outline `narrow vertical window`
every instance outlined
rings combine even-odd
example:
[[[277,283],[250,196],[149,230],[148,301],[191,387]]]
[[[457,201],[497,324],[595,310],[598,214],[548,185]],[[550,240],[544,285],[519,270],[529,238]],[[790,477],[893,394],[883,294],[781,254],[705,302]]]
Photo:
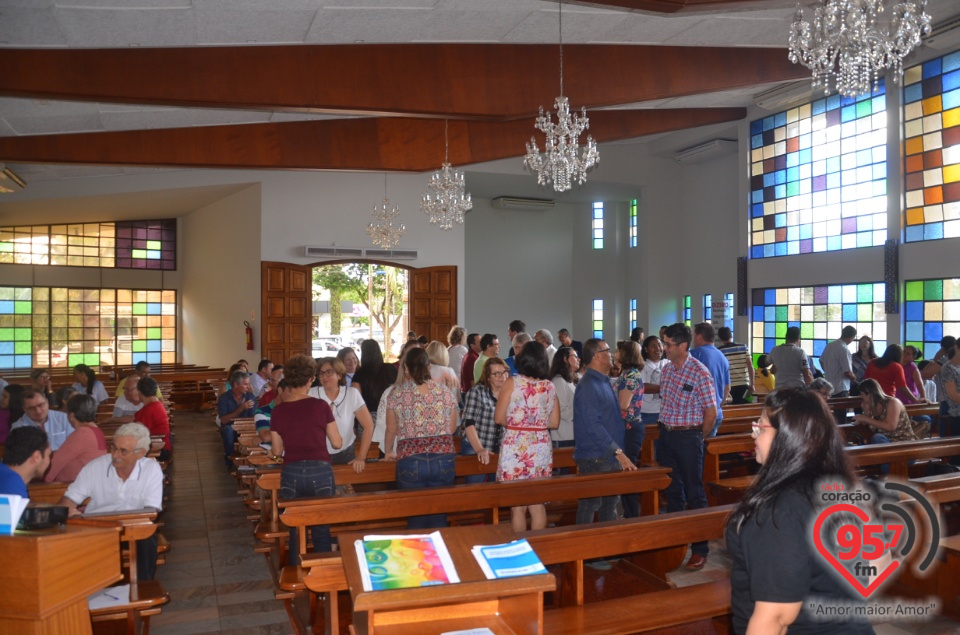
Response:
[[[637,327],[637,302],[636,298],[632,298],[629,302],[629,323],[631,331]]]
[[[599,339],[603,339],[604,320],[603,316],[604,302],[602,299],[593,299],[593,306],[592,318],[593,324],[593,337]]]
[[[713,317],[712,304],[712,294],[705,294],[703,297],[703,322],[711,322]]]
[[[604,209],[603,202],[594,202],[593,207],[592,232],[593,240],[593,249],[598,250],[604,248]]]
[[[636,248],[638,244],[638,235],[637,200],[633,199],[630,203],[629,214],[629,248]]]
[[[724,320],[724,325],[731,329],[732,332],[734,329],[734,293],[726,293],[724,297],[726,305],[726,312]]]
[[[686,294],[683,299],[683,322],[688,326],[692,326],[692,296]]]

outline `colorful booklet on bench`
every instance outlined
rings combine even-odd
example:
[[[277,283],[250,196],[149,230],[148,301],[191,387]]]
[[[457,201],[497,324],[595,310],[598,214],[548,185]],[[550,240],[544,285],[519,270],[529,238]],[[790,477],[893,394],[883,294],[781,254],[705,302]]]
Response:
[[[526,539],[521,539],[512,542],[498,545],[482,546],[474,546],[471,551],[488,579],[494,579],[548,573],[546,569]]]
[[[407,588],[456,583],[459,579],[446,546],[439,532],[435,532],[428,535],[384,536],[371,535],[355,542],[364,590],[368,591]]]
[[[29,502],[29,498],[24,498],[18,495],[0,495],[0,535],[13,535],[21,517]]]

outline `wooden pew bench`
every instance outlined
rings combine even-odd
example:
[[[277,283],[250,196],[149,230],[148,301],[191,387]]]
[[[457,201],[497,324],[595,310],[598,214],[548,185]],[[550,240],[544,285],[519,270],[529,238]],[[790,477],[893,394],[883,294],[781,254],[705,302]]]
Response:
[[[674,589],[665,575],[681,564],[689,542],[721,538],[730,506],[585,525],[539,530],[523,534],[546,566],[560,566],[558,601],[560,608],[544,612],[544,634],[627,634],[677,626],[711,618],[722,618],[730,613],[730,588],[728,579]],[[593,603],[584,603],[585,594],[583,568],[585,560],[623,555],[631,554],[628,559],[661,582],[661,589],[652,592]],[[304,580],[306,587],[324,598],[325,633],[339,633],[339,607],[338,592],[347,590],[347,583],[339,554],[332,551],[304,561],[302,566],[308,572]]]

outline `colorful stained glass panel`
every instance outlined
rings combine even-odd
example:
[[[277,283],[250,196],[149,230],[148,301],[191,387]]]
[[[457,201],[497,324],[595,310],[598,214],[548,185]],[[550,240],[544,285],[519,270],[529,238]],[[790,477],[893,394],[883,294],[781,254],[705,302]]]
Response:
[[[906,281],[905,286],[904,325],[905,329],[904,344],[916,346],[928,360],[939,350],[942,337],[949,335],[960,337],[960,278],[924,280]]]

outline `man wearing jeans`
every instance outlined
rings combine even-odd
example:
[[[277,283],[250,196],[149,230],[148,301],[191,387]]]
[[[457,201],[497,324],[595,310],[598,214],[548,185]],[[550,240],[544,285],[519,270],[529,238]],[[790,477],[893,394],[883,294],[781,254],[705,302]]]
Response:
[[[229,379],[231,390],[221,395],[218,401],[218,411],[221,435],[224,447],[225,463],[228,469],[233,466],[231,458],[234,451],[234,446],[239,435],[233,428],[233,422],[240,418],[253,418],[257,403],[256,398],[251,389],[249,376],[244,371],[235,371]]]
[[[664,366],[660,384],[661,405],[660,418],[660,443],[657,456],[661,466],[671,468],[671,483],[665,492],[668,512],[705,508],[707,503],[703,481],[704,439],[713,429],[717,415],[715,383],[709,369],[690,355],[691,329],[682,323],[676,323],[667,329],[663,338],[665,354],[670,363]],[[708,543],[704,541],[692,544],[692,555],[686,566],[691,570],[703,569],[709,550]]]
[[[580,474],[584,474],[638,469],[623,452],[625,428],[620,416],[619,404],[608,377],[612,364],[612,355],[609,345],[602,340],[591,338],[583,344],[583,358],[586,370],[574,394],[574,457]],[[618,495],[579,500],[576,521],[580,525],[593,522],[594,514],[599,511],[599,521],[615,520]]]

